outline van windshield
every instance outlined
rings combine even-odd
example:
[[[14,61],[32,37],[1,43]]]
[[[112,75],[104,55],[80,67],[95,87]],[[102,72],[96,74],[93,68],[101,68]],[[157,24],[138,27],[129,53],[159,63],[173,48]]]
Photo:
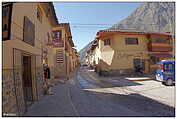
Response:
[[[164,64],[164,70],[167,71],[173,71],[174,69],[174,64],[170,63],[171,64]]]

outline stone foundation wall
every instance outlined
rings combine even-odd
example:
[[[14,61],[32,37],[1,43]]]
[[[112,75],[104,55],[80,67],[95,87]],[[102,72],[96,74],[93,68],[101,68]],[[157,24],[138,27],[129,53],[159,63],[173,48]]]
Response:
[[[2,78],[2,110],[3,116],[22,116],[24,114],[25,110],[25,105],[23,91],[22,82],[22,78],[21,69],[15,67],[14,70],[10,69],[10,70],[3,69]],[[43,71],[41,67],[40,68],[36,68],[37,73],[36,71],[37,93],[37,97],[39,97],[35,100],[38,100],[42,98],[43,96],[44,90],[43,86],[44,82],[43,77]],[[35,86],[34,84],[33,86]]]
[[[132,69],[118,69],[120,70],[116,70],[102,71],[100,72],[102,76],[120,76],[133,74],[132,75],[134,74],[134,70]]]
[[[14,86],[15,85],[16,94],[17,104],[19,115],[20,117],[25,111],[25,106],[23,89],[22,74],[22,69],[18,68],[15,67],[14,70],[14,77],[15,83],[11,85]]]
[[[17,116],[18,114],[18,110],[16,97],[14,83],[13,76],[14,78],[13,71],[14,70],[8,69],[4,70],[3,69],[2,78],[2,116]]]
[[[44,72],[43,74],[43,68],[41,67],[37,67],[36,70],[36,76],[37,90],[37,96],[39,101],[43,96],[44,92],[44,74],[43,76]]]

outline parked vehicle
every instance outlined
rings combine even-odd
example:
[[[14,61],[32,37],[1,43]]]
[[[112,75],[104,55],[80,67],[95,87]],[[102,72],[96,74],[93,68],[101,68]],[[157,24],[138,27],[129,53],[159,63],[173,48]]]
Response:
[[[89,66],[86,64],[82,64],[83,67]]]
[[[157,64],[159,64],[159,67],[156,71],[156,80],[161,81],[162,81],[162,83],[169,86],[174,84],[175,82],[175,60],[163,60]]]

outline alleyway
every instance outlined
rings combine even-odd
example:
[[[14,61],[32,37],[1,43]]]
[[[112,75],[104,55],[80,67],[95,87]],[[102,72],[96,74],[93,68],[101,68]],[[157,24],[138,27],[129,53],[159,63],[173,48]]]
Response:
[[[27,112],[24,116],[174,116],[175,110],[174,108],[161,103],[141,95],[136,93],[127,93],[124,86],[116,86],[121,88],[117,89],[115,84],[108,83],[98,80],[94,80],[90,78],[84,70],[88,69],[80,68],[69,81],[67,81],[64,83],[59,83],[53,87],[54,95],[50,95],[46,96],[40,101],[35,103],[29,108]],[[132,85],[138,85],[138,83],[132,83]]]

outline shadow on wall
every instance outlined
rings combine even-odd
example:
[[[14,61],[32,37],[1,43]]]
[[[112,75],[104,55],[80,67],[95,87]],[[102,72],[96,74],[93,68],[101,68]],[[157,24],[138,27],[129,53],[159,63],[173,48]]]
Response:
[[[102,44],[103,45],[101,49],[102,54],[101,54],[103,59],[100,59],[100,63],[104,66],[100,66],[104,68],[101,69],[104,70],[103,73],[104,76],[110,74],[111,76],[118,75],[131,74],[135,72],[134,59],[143,59],[144,54],[143,56],[142,52],[137,54],[136,52],[132,52],[131,48],[133,48],[133,51],[142,51],[145,49],[143,48],[138,46],[122,47],[118,48],[120,44],[122,45],[126,45],[123,43],[121,41],[119,45],[115,39],[113,40],[112,38],[111,45],[108,45],[104,46],[104,40]],[[121,52],[119,52],[120,50],[125,51],[129,54],[125,54]],[[139,49],[134,49],[136,48],[141,48]],[[140,65],[139,63],[136,65]],[[107,72],[105,71],[109,71],[109,73]],[[114,37],[114,35],[111,36]],[[143,72],[145,72],[144,70]],[[147,70],[147,67],[146,68]]]
[[[87,92],[93,95],[97,95],[99,101],[100,100],[105,101],[105,105],[106,104],[111,101],[111,104],[113,104],[115,109],[113,110],[116,110],[116,107],[121,106],[126,107],[126,108],[134,111],[140,114],[141,115],[128,115],[128,113],[127,111],[127,115],[121,115],[119,114],[119,110],[117,110],[117,115],[115,114],[111,116],[131,117],[129,116],[133,117],[137,116],[142,117],[174,117],[175,115],[175,108],[173,107],[171,107],[158,101],[152,99],[136,93],[124,94],[117,94],[110,92],[112,93],[104,92],[99,92],[95,90],[96,91],[84,90]],[[105,112],[105,116],[110,116],[110,114],[108,113],[106,114]]]
[[[99,60],[99,64],[97,65],[96,72],[99,73],[100,76],[121,76],[119,75],[123,76],[126,75],[124,76],[129,75],[131,75],[129,76],[134,75],[134,69],[128,68],[130,69],[126,68],[128,69],[122,69],[118,67],[115,67],[118,69],[113,68],[115,69],[112,68],[116,66],[113,66],[117,64],[115,63],[119,61],[114,57],[116,57],[115,54],[114,54],[111,65],[110,65],[101,59]],[[124,63],[126,62],[121,62]]]

